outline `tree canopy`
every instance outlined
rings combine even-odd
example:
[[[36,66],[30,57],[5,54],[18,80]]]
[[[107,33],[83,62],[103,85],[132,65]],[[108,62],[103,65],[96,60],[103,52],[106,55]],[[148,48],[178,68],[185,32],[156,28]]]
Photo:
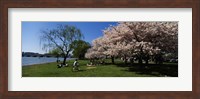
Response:
[[[66,63],[66,59],[68,56],[70,52],[71,51],[73,50],[72,45],[73,47],[72,43],[76,40],[79,40],[83,38],[83,34],[81,33],[80,29],[76,28],[78,27],[67,25],[58,25],[58,27],[54,29],[48,30],[49,29],[43,30],[41,32],[41,36],[40,41],[41,39],[41,44],[43,45],[43,49],[50,49],[48,50],[56,49],[56,48],[60,50],[62,55],[63,55],[64,58],[63,63],[64,64]]]
[[[80,59],[84,59],[85,57],[85,53],[87,52],[87,48],[88,50],[91,46],[88,42],[81,40],[76,40],[72,43],[73,47],[73,53],[72,51],[73,56],[79,58]]]
[[[104,30],[103,31],[104,34],[103,37],[98,38],[93,41],[93,47],[86,52],[86,57],[89,58],[100,57],[108,55],[112,58],[112,62],[113,61],[113,57],[122,57],[125,59],[125,63],[128,57],[136,57],[139,61],[141,64],[142,60],[146,60],[147,63],[150,55],[156,55],[163,52],[166,53],[177,53],[178,51],[178,23],[176,22],[121,22],[115,26],[111,26]]]

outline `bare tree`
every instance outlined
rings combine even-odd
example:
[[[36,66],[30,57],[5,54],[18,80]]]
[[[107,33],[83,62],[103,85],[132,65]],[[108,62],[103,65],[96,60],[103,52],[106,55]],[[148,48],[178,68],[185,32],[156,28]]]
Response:
[[[43,49],[49,49],[49,50],[57,48],[61,50],[62,53],[61,53],[64,58],[63,63],[64,64],[66,64],[66,60],[70,52],[70,51],[74,50],[72,48],[72,45],[73,47],[72,42],[74,42],[75,40],[79,40],[83,38],[83,34],[81,33],[80,29],[76,28],[78,27],[67,25],[58,25],[58,27],[54,29],[48,30],[49,29],[45,30],[42,30],[41,33],[42,34],[40,38],[40,41],[43,46]]]

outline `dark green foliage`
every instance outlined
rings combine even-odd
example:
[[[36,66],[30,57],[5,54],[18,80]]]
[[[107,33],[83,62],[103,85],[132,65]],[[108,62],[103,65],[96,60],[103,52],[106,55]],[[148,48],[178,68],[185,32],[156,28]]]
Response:
[[[58,58],[59,57],[61,56],[62,52],[60,49],[56,48],[51,50],[50,49],[49,54],[53,55]]]
[[[81,40],[76,40],[72,43],[73,53],[72,51],[73,57],[75,57],[80,59],[84,59],[85,57],[85,53],[87,52],[87,48],[88,50],[91,46],[88,42]]]

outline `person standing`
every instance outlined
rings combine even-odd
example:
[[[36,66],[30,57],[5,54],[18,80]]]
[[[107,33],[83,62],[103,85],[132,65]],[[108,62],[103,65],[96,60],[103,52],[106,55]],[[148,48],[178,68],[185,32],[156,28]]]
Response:
[[[76,59],[73,64],[73,71],[77,71],[76,70],[78,71],[79,70],[78,65],[79,67],[78,59]]]

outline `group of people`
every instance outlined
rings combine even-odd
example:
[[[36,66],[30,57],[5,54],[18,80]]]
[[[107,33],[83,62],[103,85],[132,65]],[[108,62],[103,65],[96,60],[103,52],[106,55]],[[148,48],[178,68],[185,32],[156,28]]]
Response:
[[[79,71],[80,69],[79,68],[79,64],[78,59],[75,59],[74,63],[73,61],[73,71]],[[58,68],[64,67],[68,67],[68,64],[59,63],[60,61],[58,59],[57,62],[58,64],[59,62],[58,66],[57,64]]]
[[[90,59],[90,63],[87,64],[87,66],[95,66],[105,64],[105,63],[104,59],[94,58],[92,59]]]

